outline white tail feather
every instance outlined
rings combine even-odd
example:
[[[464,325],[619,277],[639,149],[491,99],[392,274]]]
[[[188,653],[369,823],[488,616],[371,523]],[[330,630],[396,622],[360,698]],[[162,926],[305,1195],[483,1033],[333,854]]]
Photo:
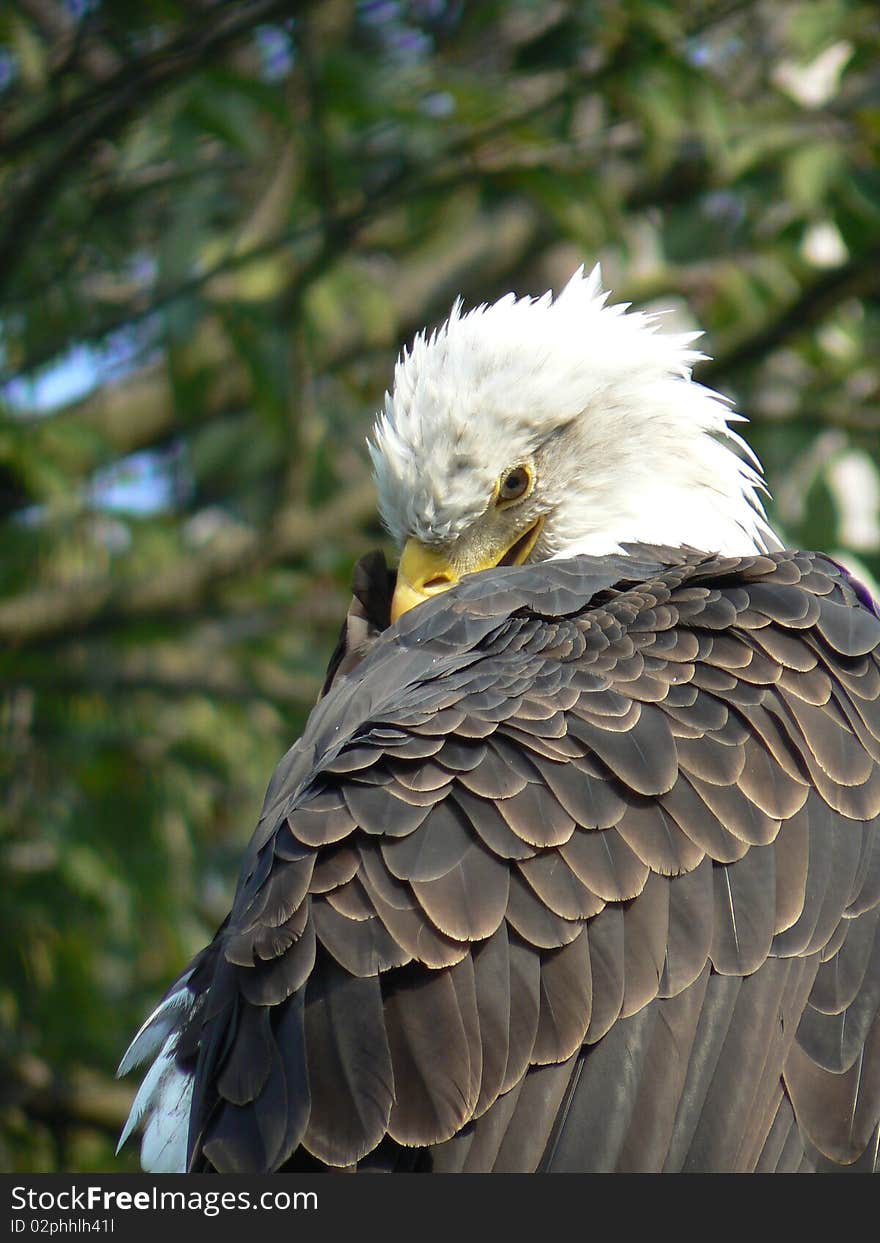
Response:
[[[175,1026],[181,1009],[189,1010],[193,1001],[193,995],[185,988],[190,972],[179,980],[179,986],[176,991],[166,996],[142,1024],[122,1058],[116,1073],[118,1077],[122,1077],[135,1067],[157,1052]]]
[[[117,1074],[122,1075],[154,1054],[154,1059],[135,1097],[117,1147],[118,1152],[136,1128],[143,1124],[141,1163],[144,1170],[157,1173],[182,1173],[186,1171],[188,1134],[193,1082],[192,1075],[180,1069],[176,1061],[176,1044],[179,1029],[196,1000],[186,986],[187,977],[183,977],[176,990],[162,1001],[141,1027],[123,1058]]]

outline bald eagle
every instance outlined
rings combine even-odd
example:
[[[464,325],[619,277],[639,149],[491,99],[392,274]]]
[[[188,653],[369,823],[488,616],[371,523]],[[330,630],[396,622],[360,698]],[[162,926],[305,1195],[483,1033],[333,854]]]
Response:
[[[151,1060],[123,1136],[142,1130],[142,1165],[152,1171],[724,1171],[877,1170],[880,1123],[880,619],[866,591],[827,556],[785,549],[766,520],[759,463],[732,426],[738,419],[723,398],[692,380],[694,337],[662,332],[655,317],[608,304],[597,273],[578,271],[558,297],[506,298],[451,317],[401,356],[371,443],[381,514],[402,553],[396,578],[377,556],[364,560],[323,696],[272,778],[228,918],[137,1033],[119,1071]]]

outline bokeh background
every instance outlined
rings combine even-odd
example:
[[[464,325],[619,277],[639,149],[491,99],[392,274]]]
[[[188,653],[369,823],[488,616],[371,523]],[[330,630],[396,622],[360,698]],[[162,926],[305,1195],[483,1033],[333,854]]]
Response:
[[[0,956],[0,1168],[24,1171],[134,1169],[136,1153],[112,1154],[133,1088],[112,1075],[130,1033],[226,912],[241,854],[274,764],[302,728],[345,609],[353,560],[382,541],[363,442],[401,344],[463,294],[466,304],[559,286],[580,262],[599,259],[617,298],[674,310],[674,321],[706,328],[703,379],[732,396],[752,421],[748,435],[766,464],[775,519],[791,544],[835,550],[869,579],[880,570],[880,12],[874,0],[480,0],[323,0],[319,3],[191,0],[6,0],[0,7]]]

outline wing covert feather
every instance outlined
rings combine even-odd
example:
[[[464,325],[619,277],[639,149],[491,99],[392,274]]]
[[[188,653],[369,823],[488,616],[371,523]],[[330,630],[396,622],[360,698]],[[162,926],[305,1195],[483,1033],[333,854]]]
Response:
[[[576,559],[477,574],[386,630],[387,618],[349,614],[358,659],[343,640],[303,738],[278,766],[229,916],[202,971],[176,1055],[196,1081],[190,1139],[193,1169],[295,1169],[300,1150],[324,1166],[431,1169],[773,1169],[863,1166],[880,1118],[880,622],[843,571],[817,554],[787,552],[726,560],[689,550],[633,546],[626,556]]]

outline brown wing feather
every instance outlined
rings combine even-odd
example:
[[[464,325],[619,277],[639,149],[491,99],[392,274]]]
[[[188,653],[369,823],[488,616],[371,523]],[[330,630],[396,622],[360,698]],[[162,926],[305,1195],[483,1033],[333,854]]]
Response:
[[[389,581],[379,562],[365,572],[320,704],[273,779],[229,920],[199,970],[198,1005],[180,1039],[178,1059],[194,1068],[193,1169],[296,1169],[304,1150],[324,1165],[451,1170],[867,1168],[880,1121],[880,623],[838,567],[805,552],[722,560],[694,552],[633,547],[629,558],[584,558],[475,576],[381,635]]]

